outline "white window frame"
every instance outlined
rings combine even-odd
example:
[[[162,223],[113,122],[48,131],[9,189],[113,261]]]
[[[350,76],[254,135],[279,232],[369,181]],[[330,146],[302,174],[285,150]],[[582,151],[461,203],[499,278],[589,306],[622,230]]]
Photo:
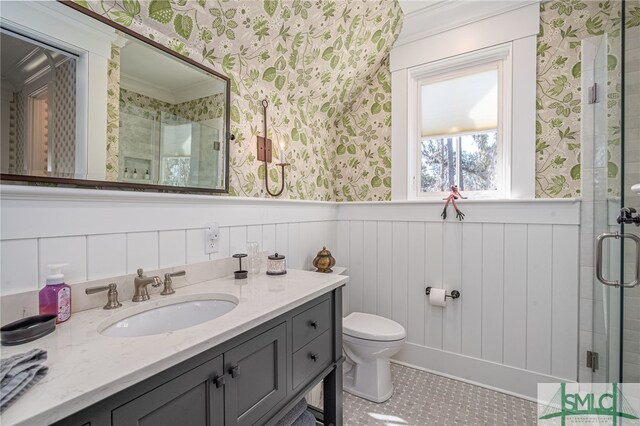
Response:
[[[392,201],[427,200],[417,197],[413,181],[414,167],[415,117],[411,117],[415,109],[415,90],[411,74],[420,67],[501,46],[511,46],[511,67],[508,71],[512,74],[511,97],[505,105],[511,112],[510,128],[504,130],[511,138],[510,169],[506,171],[505,199],[533,199],[535,195],[535,182],[536,100],[537,36],[539,32],[539,2],[514,0],[509,2],[497,2],[494,6],[482,1],[482,6],[472,7],[471,2],[440,2],[439,13],[432,13],[435,8],[424,8],[425,12],[406,19],[405,25],[408,32],[402,34],[390,53],[390,64],[392,92],[391,176]]]
[[[421,133],[421,93],[423,85],[451,79],[496,68],[498,72],[498,124],[497,129],[498,141],[498,163],[496,169],[497,190],[483,191],[466,191],[462,194],[474,198],[504,198],[509,193],[510,189],[511,148],[511,110],[510,105],[512,80],[511,67],[511,43],[485,49],[467,54],[460,55],[409,69],[409,122],[408,149],[410,158],[409,165],[409,172],[413,196],[418,199],[440,199],[449,192],[421,192],[420,188],[421,174],[421,144],[423,139]]]

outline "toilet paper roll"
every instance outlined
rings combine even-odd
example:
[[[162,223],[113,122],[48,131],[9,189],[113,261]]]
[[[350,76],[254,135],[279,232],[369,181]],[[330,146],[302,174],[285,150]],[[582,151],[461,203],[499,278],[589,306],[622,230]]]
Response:
[[[436,288],[431,287],[429,297],[429,303],[434,306],[438,306],[442,307],[446,306],[446,297],[445,299],[446,292],[444,289]]]

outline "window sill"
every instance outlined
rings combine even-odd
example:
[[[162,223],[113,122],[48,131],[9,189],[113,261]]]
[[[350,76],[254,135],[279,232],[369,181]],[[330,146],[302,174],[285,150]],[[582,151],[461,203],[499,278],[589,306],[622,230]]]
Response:
[[[488,201],[495,200],[502,201],[508,199],[505,195],[503,191],[467,191],[461,190],[460,193],[466,198],[462,198],[463,201],[468,201],[472,200],[479,201]],[[431,192],[429,193],[421,193],[424,195],[418,195],[408,199],[411,200],[415,200],[419,201],[422,200],[426,201],[445,200],[450,196],[451,192]],[[460,199],[459,197],[456,201]]]
[[[578,198],[528,198],[524,199],[504,198],[470,198],[468,199],[456,200],[456,203],[465,204],[498,204],[507,203],[511,204],[528,203],[547,203],[551,204],[556,203],[572,203],[582,200]],[[428,198],[421,198],[405,200],[379,201],[361,201],[343,202],[339,204],[353,205],[362,204],[392,204],[396,205],[409,204],[415,205],[426,204],[444,204],[444,197],[436,198]]]
[[[338,220],[379,221],[424,222],[438,224],[469,224],[473,223],[518,224],[580,225],[581,204],[579,199],[532,199],[524,199],[460,200],[457,206],[465,215],[464,221],[460,222],[455,217],[455,212],[450,204],[447,219],[443,220],[441,216],[444,205],[444,200],[398,200],[386,202],[357,202],[339,203],[338,208]]]

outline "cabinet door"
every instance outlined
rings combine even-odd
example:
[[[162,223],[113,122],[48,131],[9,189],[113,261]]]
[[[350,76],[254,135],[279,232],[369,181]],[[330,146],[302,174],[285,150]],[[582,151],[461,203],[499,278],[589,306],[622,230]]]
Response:
[[[195,368],[112,411],[112,425],[117,426],[133,425],[148,426],[174,426],[178,425],[201,426],[223,425],[224,419],[223,387],[221,382],[214,380],[223,374],[223,357],[220,356]]]
[[[252,425],[286,396],[286,324],[283,323],[248,341],[224,353],[227,378],[225,388],[225,422],[226,426],[235,425]]]

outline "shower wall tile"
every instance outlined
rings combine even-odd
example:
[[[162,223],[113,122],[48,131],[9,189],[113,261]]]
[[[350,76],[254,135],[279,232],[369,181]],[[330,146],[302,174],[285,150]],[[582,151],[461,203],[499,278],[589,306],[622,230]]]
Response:
[[[580,331],[593,332],[593,300],[590,299],[580,298],[580,310],[580,322],[579,320]]]
[[[593,232],[589,232],[582,227],[581,226],[582,231],[580,237],[580,266],[590,267],[594,267],[594,236]]]
[[[607,330],[607,326],[606,322],[613,321],[614,313],[609,311],[609,307],[605,313],[605,305],[604,301],[600,300],[593,300],[593,306],[592,325],[594,333],[606,334]],[[608,326],[611,327],[612,323]]]
[[[580,298],[589,299],[594,299],[594,277],[595,271],[593,267],[580,266]]]

